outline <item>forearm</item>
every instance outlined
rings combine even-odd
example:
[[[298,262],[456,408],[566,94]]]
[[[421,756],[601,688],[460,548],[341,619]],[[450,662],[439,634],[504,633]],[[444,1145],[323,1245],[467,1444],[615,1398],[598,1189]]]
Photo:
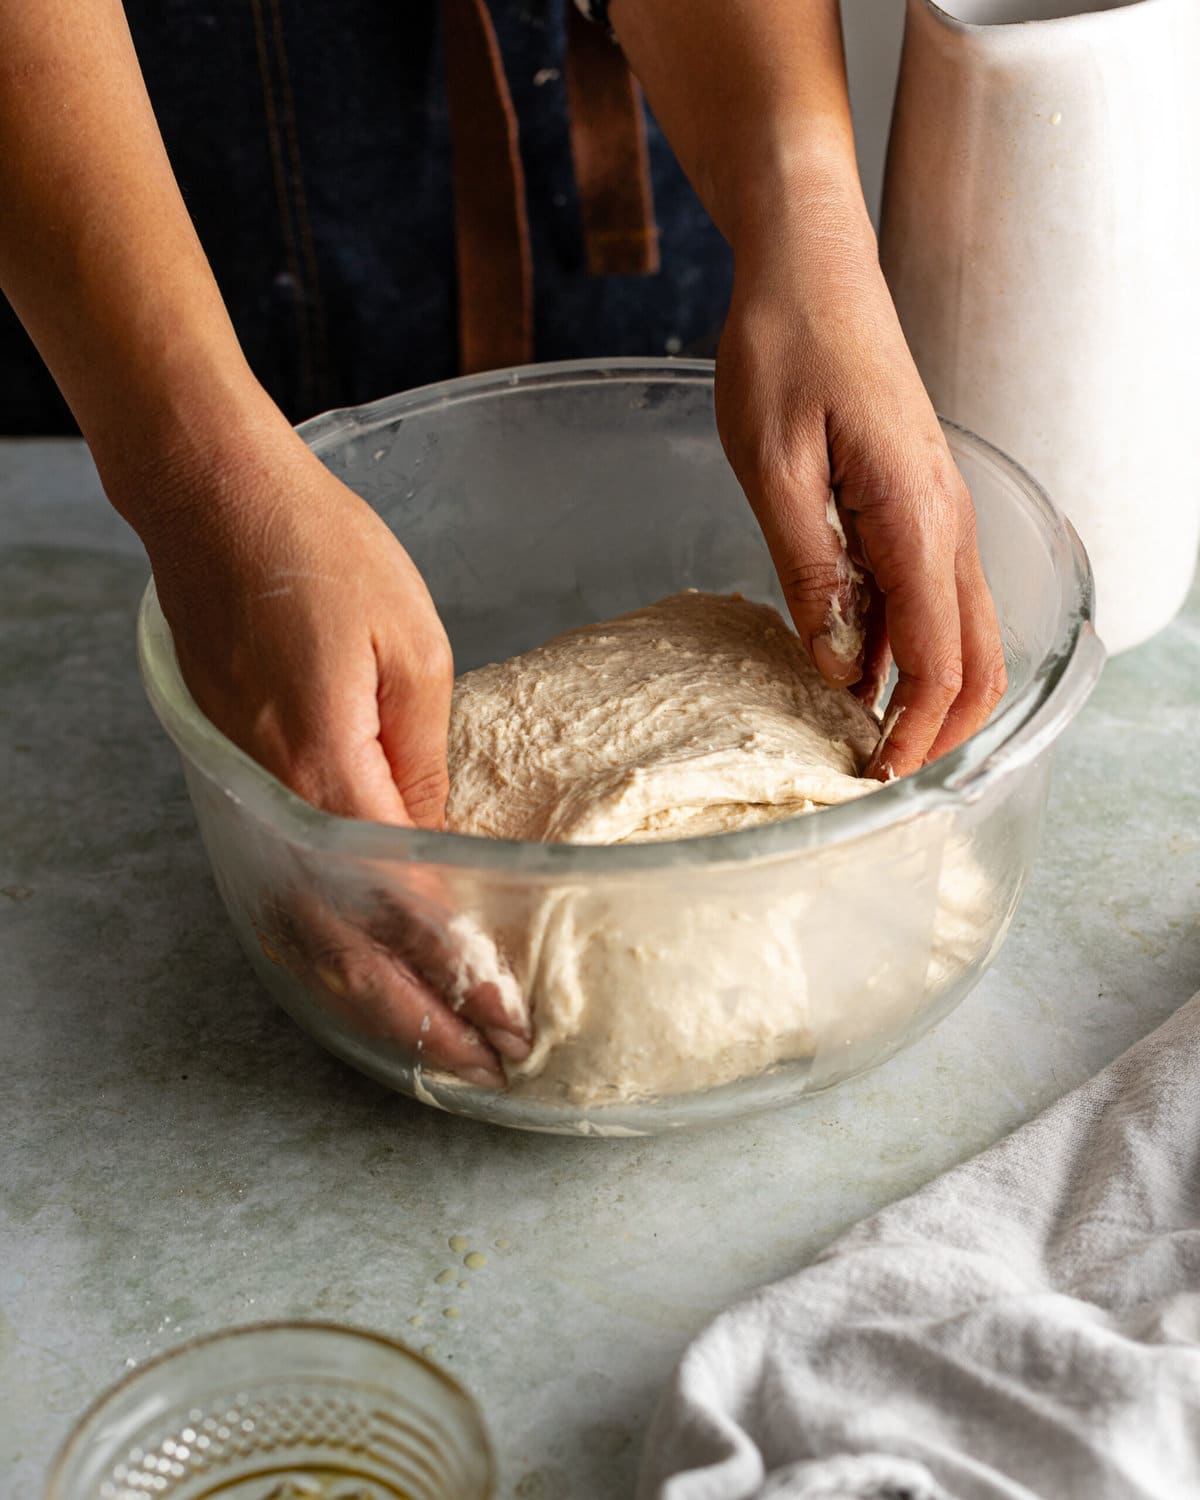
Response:
[[[87,438],[111,494],[139,530],[151,518],[141,513],[163,476],[197,461],[214,434],[255,423],[283,423],[249,371],[174,179],[154,118],[119,0],[0,0],[0,141],[0,286],[34,340]]]
[[[680,161],[712,217],[736,250],[746,241],[802,221],[815,236],[825,232],[865,249],[874,243],[857,175],[837,0],[614,0],[610,13],[615,32]]]

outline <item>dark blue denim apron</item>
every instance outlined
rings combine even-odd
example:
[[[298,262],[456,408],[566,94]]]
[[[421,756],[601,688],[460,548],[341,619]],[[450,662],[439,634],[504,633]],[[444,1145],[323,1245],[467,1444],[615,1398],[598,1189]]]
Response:
[[[460,369],[452,160],[440,0],[127,0],[126,7],[149,89],[178,179],[244,346],[257,375],[293,420],[453,375]],[[651,118],[646,133],[661,260],[655,275],[588,273],[568,121],[565,55],[568,0],[490,0],[490,13],[516,118],[533,270],[532,354],[537,359],[710,350],[728,297],[732,261]],[[0,308],[0,429],[9,433],[71,431],[70,417],[7,306]]]

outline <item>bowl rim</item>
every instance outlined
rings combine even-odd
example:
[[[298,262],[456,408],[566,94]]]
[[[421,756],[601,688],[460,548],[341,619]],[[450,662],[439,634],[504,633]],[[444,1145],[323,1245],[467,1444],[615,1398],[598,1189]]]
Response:
[[[1092,626],[1093,579],[1088,557],[1075,530],[1033,477],[994,445],[949,419],[938,417],[953,446],[999,473],[1042,524],[1062,586],[1055,642],[1022,689],[1004,701],[985,727],[947,755],[867,796],[803,816],[745,830],[638,844],[602,845],[544,844],[362,821],[323,812],[299,797],[224,736],[197,708],[183,681],[152,577],[145,590],[138,616],[138,653],[143,683],[155,713],[185,760],[253,818],[293,845],[308,851],[380,861],[418,862],[512,877],[613,876],[693,865],[738,864],[840,845],[926,811],[977,800],[995,783],[1043,754],[1075,715],[1099,675],[1106,654]],[[646,357],[561,361],[497,370],[420,387],[356,407],[329,411],[300,424],[296,431],[318,455],[347,437],[377,430],[418,413],[537,389],[619,382],[714,386],[713,361]]]
[[[371,1342],[424,1371],[444,1387],[449,1395],[460,1402],[476,1432],[485,1462],[485,1494],[494,1495],[497,1474],[495,1452],[479,1403],[456,1379],[431,1360],[399,1340],[374,1329],[322,1319],[269,1319],[249,1323],[232,1325],[195,1335],[138,1363],[99,1393],[77,1417],[54,1455],[46,1480],[43,1500],[66,1500],[61,1486],[68,1476],[68,1466],[75,1461],[81,1445],[91,1437],[91,1429],[110,1407],[158,1369],[175,1364],[210,1346],[277,1333],[335,1335],[346,1340]]]

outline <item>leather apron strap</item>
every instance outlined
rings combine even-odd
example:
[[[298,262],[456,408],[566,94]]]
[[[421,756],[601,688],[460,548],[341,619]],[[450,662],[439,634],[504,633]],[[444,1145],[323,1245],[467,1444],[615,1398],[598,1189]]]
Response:
[[[533,268],[517,120],[486,0],[443,0],[448,92],[453,159],[460,365],[464,374],[533,361]],[[641,94],[618,47],[568,1],[567,83],[572,151],[581,211],[587,266],[592,274],[652,274],[660,267]]]
[[[452,146],[458,290],[460,368],[464,374],[532,361],[533,339],[532,259],[516,118],[486,0],[443,0],[448,96]]]
[[[616,43],[598,26],[588,21],[572,3],[568,12],[567,78],[572,154],[582,216],[587,264],[591,274],[654,274],[660,267],[641,90]]]

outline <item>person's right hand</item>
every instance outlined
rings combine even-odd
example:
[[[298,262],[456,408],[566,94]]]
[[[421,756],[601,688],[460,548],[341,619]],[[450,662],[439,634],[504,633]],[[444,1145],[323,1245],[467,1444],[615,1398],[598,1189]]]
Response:
[[[427,589],[403,547],[370,507],[330,473],[290,429],[271,424],[200,473],[188,468],[171,476],[142,532],[185,682],[202,712],[227,736],[295,792],[326,812],[379,822],[440,827],[447,793],[446,742],[453,677],[451,649]],[[343,1011],[357,1007],[374,1030],[417,1049],[423,1063],[484,1083],[503,1083],[496,1053],[519,1059],[528,1053],[526,1025],[492,983],[475,983],[447,1001],[447,965],[422,962],[437,951],[428,914],[398,913],[386,936],[307,903],[303,915],[292,912],[290,944]]]
[[[453,677],[451,648],[424,583],[404,549],[379,517],[289,431],[227,457],[206,474],[181,474],[157,503],[152,526],[141,528],[184,679],[202,712],[227,736],[300,796],[327,812],[370,821],[440,827],[447,793],[446,742]]]

